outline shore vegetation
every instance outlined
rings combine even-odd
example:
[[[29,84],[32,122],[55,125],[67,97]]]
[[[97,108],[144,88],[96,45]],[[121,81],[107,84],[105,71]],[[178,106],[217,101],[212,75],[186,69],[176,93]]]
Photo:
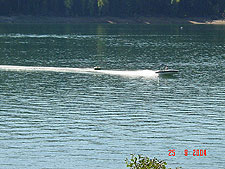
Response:
[[[149,157],[141,155],[137,155],[131,154],[131,158],[130,160],[126,159],[125,161],[127,165],[130,169],[172,169],[165,166],[168,164],[164,161],[159,160],[156,158],[150,159]],[[181,169],[181,167],[176,167],[176,169]]]
[[[225,5],[224,0],[0,0],[0,16],[15,16],[22,15],[41,16],[76,17],[92,17],[101,16],[122,17],[153,16],[160,17],[158,16],[175,17],[209,17],[213,19],[224,18],[225,16]]]

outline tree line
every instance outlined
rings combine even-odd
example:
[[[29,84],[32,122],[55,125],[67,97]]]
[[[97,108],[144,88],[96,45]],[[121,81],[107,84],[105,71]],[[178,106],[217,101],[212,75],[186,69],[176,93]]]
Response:
[[[182,17],[214,17],[218,18],[225,17],[225,0],[0,0],[0,15],[3,16],[24,15],[41,16],[68,16],[72,17],[81,16],[110,16],[123,17],[146,16],[159,16]]]

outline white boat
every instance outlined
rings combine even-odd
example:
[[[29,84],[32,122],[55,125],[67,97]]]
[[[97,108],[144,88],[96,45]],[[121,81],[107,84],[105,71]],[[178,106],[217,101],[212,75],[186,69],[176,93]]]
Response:
[[[158,70],[154,72],[160,75],[171,75],[175,74],[179,72],[179,70],[169,69],[166,69],[162,70]]]

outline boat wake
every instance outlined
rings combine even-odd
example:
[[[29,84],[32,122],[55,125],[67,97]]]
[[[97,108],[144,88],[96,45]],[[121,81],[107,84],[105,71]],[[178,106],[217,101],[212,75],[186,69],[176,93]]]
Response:
[[[36,72],[41,71],[56,72],[60,72],[77,73],[81,73],[100,74],[104,74],[121,76],[133,78],[139,78],[137,77],[146,78],[154,78],[158,77],[158,74],[151,70],[136,70],[132,71],[128,70],[123,71],[121,70],[94,70],[94,68],[77,68],[59,67],[42,67],[24,66],[20,66],[4,65],[0,65],[0,70],[5,71],[32,71]]]
[[[137,77],[146,78],[154,78],[158,77],[158,74],[155,73],[155,71],[149,70],[136,70],[132,71],[128,70],[123,71],[119,70],[99,70],[96,72],[110,75],[124,76],[132,78],[139,78]]]

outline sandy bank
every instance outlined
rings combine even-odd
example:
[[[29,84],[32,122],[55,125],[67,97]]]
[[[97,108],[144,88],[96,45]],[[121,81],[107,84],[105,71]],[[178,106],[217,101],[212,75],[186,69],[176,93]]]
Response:
[[[161,24],[210,24],[225,25],[225,19],[217,20],[212,20],[205,18],[179,18],[159,17],[130,17],[126,18],[108,17],[44,17],[24,16],[13,16],[9,17],[5,16],[0,16],[0,23],[20,23],[24,24],[35,23],[44,23],[63,24],[68,23],[75,24],[96,23],[120,24],[156,24],[154,25]]]

